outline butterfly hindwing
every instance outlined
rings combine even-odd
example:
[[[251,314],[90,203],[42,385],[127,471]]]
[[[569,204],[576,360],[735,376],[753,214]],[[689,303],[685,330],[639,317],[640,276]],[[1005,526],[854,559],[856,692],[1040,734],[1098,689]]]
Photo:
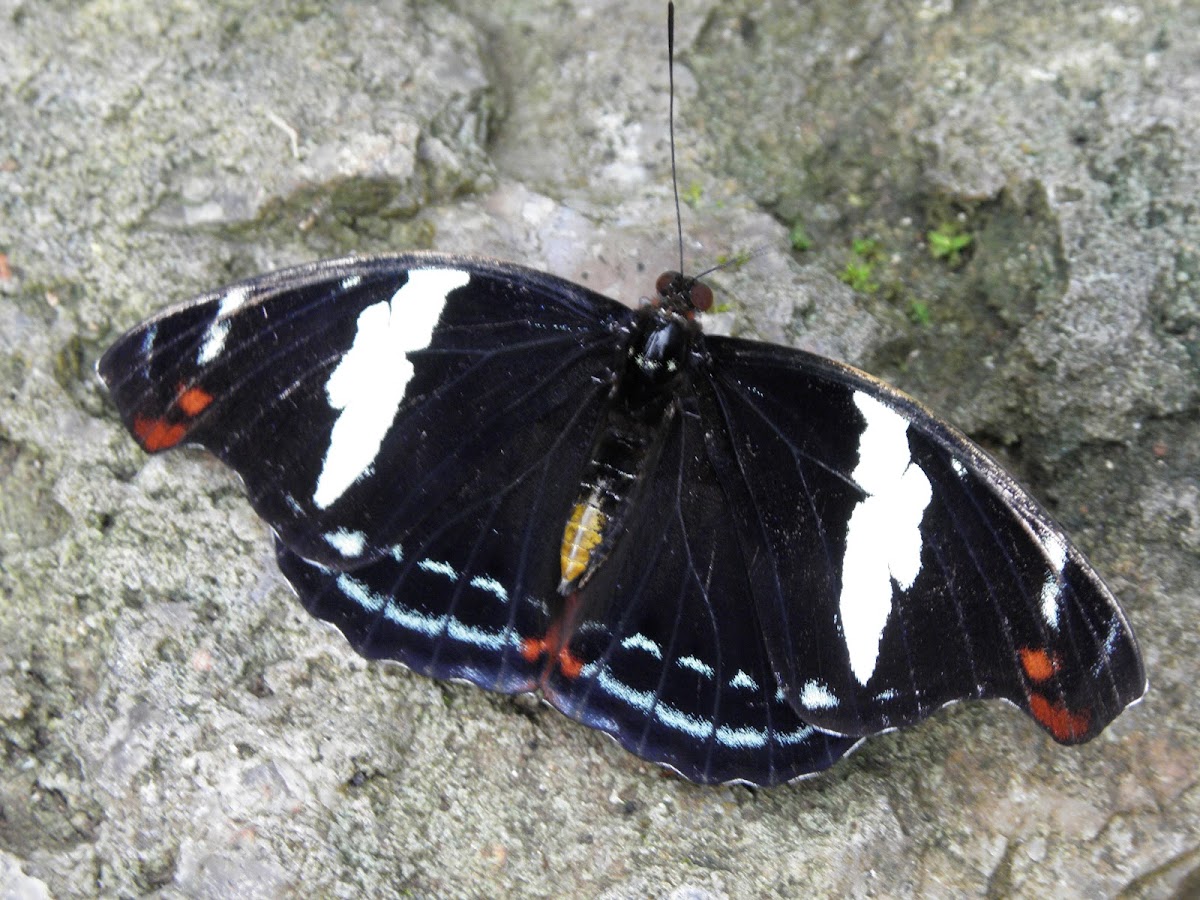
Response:
[[[1144,691],[1145,678],[1134,637],[1117,602],[1067,538],[1022,488],[971,442],[906,396],[857,370],[810,354],[733,339],[708,338],[712,362],[706,392],[710,417],[731,434],[733,454],[717,461],[718,476],[735,502],[739,540],[761,551],[750,562],[749,579],[772,663],[793,705],[803,719],[837,734],[864,735],[918,721],[949,701],[1000,696],[1023,708],[1060,742],[1073,743],[1089,739]]]
[[[620,549],[580,593],[580,621],[563,654],[553,661],[542,689],[549,702],[571,717],[613,735],[622,746],[640,756],[668,766],[693,781],[710,784],[737,781],[761,785],[783,782],[827,768],[854,745],[857,739],[830,736],[804,723],[787,701],[774,676],[751,595],[744,549],[732,532],[736,520],[709,461],[708,444],[722,437],[708,433],[692,399],[684,396],[655,468],[650,474]]]
[[[362,565],[403,543],[408,532],[457,511],[466,497],[476,497],[518,476],[553,436],[542,422],[553,409],[572,405],[610,377],[614,347],[632,311],[581,287],[532,270],[469,258],[410,253],[393,257],[353,258],[291,269],[237,284],[160,315],[127,334],[106,353],[98,367],[130,429],[150,452],[189,442],[204,445],[240,473],[256,510],[272,525],[288,549],[317,564],[336,567]]]
[[[525,653],[526,642],[544,637],[556,606],[560,564],[557,544],[546,536],[560,533],[576,487],[559,476],[560,467],[581,466],[606,387],[595,384],[572,403],[558,406],[540,421],[535,453],[525,453],[525,466],[505,480],[485,485],[476,481],[458,508],[408,527],[403,544],[395,544],[375,560],[346,570],[331,568],[306,560],[277,539],[277,559],[309,613],[335,624],[358,652],[370,658],[393,659],[426,676],[466,680],[487,689],[510,693],[534,690],[543,664]]]

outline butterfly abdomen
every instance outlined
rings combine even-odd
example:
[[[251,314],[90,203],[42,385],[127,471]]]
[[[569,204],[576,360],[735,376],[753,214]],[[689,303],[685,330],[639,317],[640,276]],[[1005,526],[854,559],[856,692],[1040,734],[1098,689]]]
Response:
[[[561,550],[562,579],[559,588],[561,595],[581,586],[609,555],[623,531],[626,517],[638,494],[638,488],[661,448],[661,429],[627,419],[622,409],[610,407],[581,477],[578,495],[564,529]]]
[[[619,353],[615,382],[581,476],[577,497],[563,531],[560,556],[562,576],[558,592],[564,595],[584,585],[617,545],[630,510],[635,506],[640,486],[655,466],[674,411],[681,380],[685,378],[693,342],[698,330],[693,323],[660,307],[644,306]]]

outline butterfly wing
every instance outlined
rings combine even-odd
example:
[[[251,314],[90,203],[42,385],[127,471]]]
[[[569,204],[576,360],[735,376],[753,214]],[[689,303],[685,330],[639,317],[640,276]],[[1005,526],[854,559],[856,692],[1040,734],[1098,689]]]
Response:
[[[577,486],[560,471],[576,472],[582,465],[607,387],[592,385],[591,390],[544,416],[536,431],[521,430],[525,447],[511,447],[510,453],[527,449],[525,467],[506,479],[484,483],[474,479],[460,506],[406,528],[404,539],[370,562],[347,570],[328,567],[303,558],[278,538],[276,545],[278,563],[310,614],[337,625],[357,651],[368,658],[394,659],[422,675],[468,681],[486,689],[509,693],[533,691],[545,663],[525,653],[525,641],[544,638],[556,608],[560,567],[558,537]]]
[[[633,312],[574,284],[518,267],[426,253],[315,264],[252,279],[162,314],[119,339],[98,365],[128,427],[152,453],[186,442],[206,446],[243,475],[253,505],[276,530],[279,565],[313,614],[335,623],[363,655],[399,659],[424,675],[459,678],[505,693],[541,687],[551,704],[639,754],[701,782],[775,783],[825,768],[867,734],[913,722],[955,698],[1004,697],[1025,709],[1061,742],[1086,741],[1144,691],[1145,680],[1135,641],[1115,599],[1047,515],[979,449],[906,396],[855,370],[808,354],[730,339],[708,338],[692,388],[680,394],[659,459],[615,552],[578,597],[559,598],[558,541],[606,401],[618,349]],[[549,646],[564,604],[579,602],[577,628],[553,661],[541,660],[536,648]]]
[[[522,636],[544,634],[560,573],[554,535],[559,535],[578,485],[560,473],[580,471],[610,382],[615,347],[633,311],[567,281],[513,266],[430,253],[321,262],[245,281],[166,312],[124,335],[98,364],[126,424],[149,452],[186,442],[205,446],[241,474],[253,505],[276,532],[278,563],[312,614],[335,623],[364,656],[398,659],[424,675],[465,679],[504,693],[531,690],[542,667],[520,656]]]
[[[655,470],[649,475],[620,546],[579,595],[580,621],[565,649],[547,670],[542,690],[550,703],[572,718],[613,735],[624,748],[701,783],[741,782],[767,786],[825,769],[856,744],[856,739],[827,735],[801,720],[778,687],[752,597],[746,548],[729,532],[736,519],[709,459],[708,444],[714,440],[691,397],[684,397],[672,422]]]
[[[360,566],[390,553],[411,534],[458,513],[466,498],[486,494],[525,474],[554,435],[608,379],[620,331],[633,311],[572,283],[525,268],[434,253],[330,261],[289,269],[239,283],[166,312],[128,332],[104,355],[98,367],[126,423],[147,451],[158,451],[186,442],[205,446],[242,475],[252,504],[290,550],[319,565],[340,568]]]
[[[772,665],[800,717],[835,734],[864,735],[911,723],[957,699],[1001,697],[1024,709],[1061,743],[1086,742],[1144,692],[1146,681],[1136,641],[1117,601],[1075,547],[1030,496],[974,444],[909,397],[853,368],[811,354],[734,339],[708,338],[711,367],[701,393],[709,420],[730,436],[730,454],[714,454],[714,466],[737,515],[737,533],[749,562],[749,581]]]

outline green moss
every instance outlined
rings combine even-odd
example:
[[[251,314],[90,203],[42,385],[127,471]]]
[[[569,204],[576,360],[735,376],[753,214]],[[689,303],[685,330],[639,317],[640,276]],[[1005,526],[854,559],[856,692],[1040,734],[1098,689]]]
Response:
[[[812,242],[801,222],[796,222],[792,227],[789,233],[789,241],[793,250],[802,252],[811,248]]]
[[[943,259],[952,267],[957,267],[962,261],[962,253],[973,243],[973,236],[969,233],[965,232],[959,224],[953,221],[947,221],[925,235],[931,255],[936,259]]]
[[[849,262],[839,275],[840,280],[847,284],[854,290],[861,293],[874,294],[879,290],[879,284],[872,279],[872,268],[869,264]]]
[[[852,241],[852,252],[857,256],[873,262],[878,260],[882,253],[878,241],[871,238],[857,238]]]
[[[931,316],[928,304],[925,301],[914,299],[910,301],[908,311],[908,318],[914,324],[920,326],[926,326],[930,324],[931,320]]]
[[[878,241],[870,238],[857,238],[852,241],[852,256],[839,275],[840,280],[859,293],[876,294],[881,287],[875,277],[875,266],[882,259],[883,253]]]

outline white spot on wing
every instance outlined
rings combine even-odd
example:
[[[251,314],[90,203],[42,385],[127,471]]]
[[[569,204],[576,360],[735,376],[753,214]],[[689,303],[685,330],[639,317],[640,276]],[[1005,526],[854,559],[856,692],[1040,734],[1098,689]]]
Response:
[[[1059,626],[1059,600],[1061,592],[1061,581],[1067,558],[1066,544],[1061,537],[1038,523],[1034,523],[1038,540],[1046,556],[1049,568],[1049,572],[1043,584],[1040,596],[1042,616],[1051,628],[1057,630]]]
[[[507,603],[509,599],[507,592],[503,586],[496,580],[489,576],[484,575],[473,577],[470,582],[471,586],[478,589],[492,594],[503,603]]]
[[[705,740],[713,733],[714,727],[712,723],[667,705],[661,704],[655,707],[655,717],[665,725],[687,734],[699,740]]]
[[[346,574],[342,574],[337,577],[337,584],[342,593],[351,599],[364,610],[371,613],[377,612],[387,604],[388,598],[370,591],[367,587],[357,580]]]
[[[363,532],[340,529],[333,532],[329,532],[324,535],[325,541],[332,547],[344,556],[351,558],[361,556],[365,546],[366,536]]]
[[[223,350],[230,330],[229,317],[244,305],[249,296],[249,287],[239,286],[228,291],[220,302],[217,314],[210,326],[196,359],[198,365],[207,365],[217,358]]]
[[[391,622],[410,631],[434,638],[445,636],[459,642],[494,650],[516,647],[519,643],[509,630],[495,632],[468,625],[453,616],[443,615],[428,615],[406,607],[387,597],[370,591],[364,584],[351,576],[343,573],[337,577],[337,585],[345,595],[368,613],[375,613],[382,609],[386,618]]]
[[[902,592],[911,588],[920,570],[922,543],[920,523],[933,494],[928,477],[912,459],[907,438],[908,421],[881,402],[862,392],[856,392],[853,399],[866,423],[859,440],[859,460],[852,477],[867,494],[854,510],[847,526],[846,549],[842,567],[842,590],[840,600],[840,616],[852,671],[859,682],[865,686],[874,672],[883,632],[892,609],[893,580]]]
[[[219,356],[223,349],[231,326],[228,321],[217,319],[210,326],[206,334],[205,339],[197,356],[197,364],[203,366],[209,364]]]
[[[418,564],[418,568],[429,573],[442,575],[451,581],[457,581],[459,575],[450,564],[445,562],[428,559],[423,559]]]
[[[837,707],[839,703],[838,699],[831,692],[827,686],[816,680],[810,680],[804,685],[799,698],[801,704],[807,709],[831,709]]]
[[[778,743],[782,745],[795,745],[802,744],[808,740],[816,730],[812,727],[807,725],[790,732],[776,733],[775,738]]]
[[[742,670],[739,669],[735,676],[729,682],[730,687],[757,691],[760,687],[753,678]]]
[[[622,649],[639,649],[649,654],[657,659],[662,659],[662,654],[661,649],[658,644],[644,635],[637,633],[624,639],[621,643]]]
[[[606,669],[602,669],[596,676],[596,684],[607,693],[620,699],[628,705],[644,712],[648,712],[655,706],[655,697],[652,692],[637,690],[619,680]]]
[[[726,746],[739,749],[750,749],[757,748],[767,745],[767,736],[765,731],[748,727],[734,728],[727,726],[718,726],[715,735],[718,742]]]
[[[514,642],[509,639],[507,632],[498,633],[484,630],[477,627],[468,625],[454,617],[448,617],[446,632],[452,638],[457,641],[497,651],[509,646],[514,646]]]
[[[326,391],[331,408],[340,412],[330,435],[330,440],[312,501],[321,510],[329,507],[370,470],[399,408],[414,370],[407,354],[428,347],[450,292],[469,283],[469,273],[450,269],[420,269],[409,271],[407,282],[389,300],[370,305],[359,314],[354,341],[326,382]]]
[[[594,677],[596,686],[609,695],[619,699],[630,707],[651,715],[663,725],[699,740],[715,737],[716,741],[725,746],[738,749],[751,749],[765,746],[768,740],[767,731],[748,727],[714,726],[713,722],[685,712],[672,705],[660,701],[652,691],[638,690],[616,678],[606,667],[600,668],[589,662],[580,672],[586,677]],[[776,734],[777,741],[782,744],[803,742],[812,732],[812,728],[806,726],[798,731],[785,734]]]
[[[685,656],[680,658],[675,662],[682,668],[688,669],[710,680],[714,678],[715,674],[713,668],[694,656]]]

